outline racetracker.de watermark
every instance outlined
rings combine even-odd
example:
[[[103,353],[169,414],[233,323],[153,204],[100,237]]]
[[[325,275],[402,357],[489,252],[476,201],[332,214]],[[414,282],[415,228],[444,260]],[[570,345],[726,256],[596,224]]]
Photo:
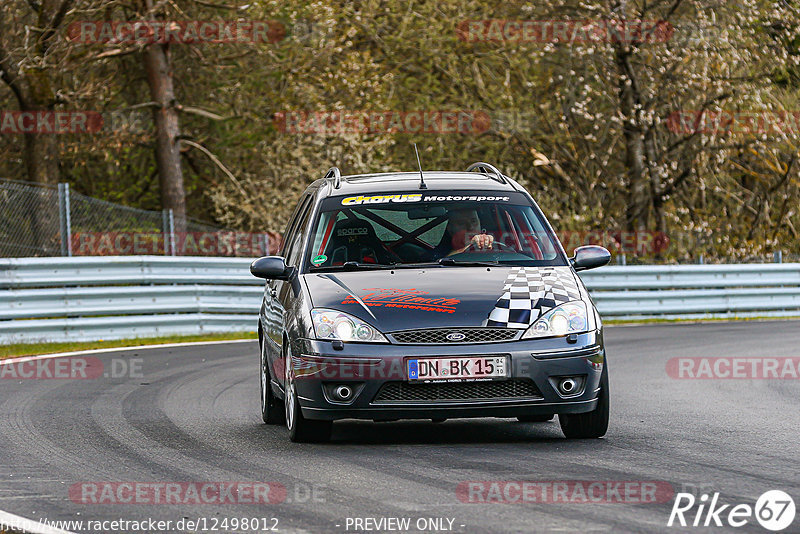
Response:
[[[142,45],[176,43],[188,44],[209,43],[217,44],[224,43],[276,43],[286,36],[286,28],[282,23],[273,20],[263,21],[107,21],[76,21],[68,26],[67,36],[70,41],[83,43],[128,44],[138,44]]]
[[[796,136],[800,135],[800,111],[708,111],[685,110],[672,112],[668,117],[666,123],[669,130],[673,133],[681,135],[699,134],[716,135],[765,135]]]
[[[100,112],[94,111],[0,111],[0,134],[8,135],[13,134],[84,134],[121,133],[142,134],[152,131],[152,113],[140,110]]]
[[[249,504],[259,505],[284,503],[287,499],[287,488],[282,484],[274,482],[228,481],[208,481],[206,482],[80,482],[69,486],[69,499],[77,504],[116,505],[180,505],[199,504],[204,505]]]
[[[667,252],[670,241],[665,233],[661,232],[640,230],[628,232],[624,231],[556,231],[557,237],[569,255],[578,247],[588,245],[600,245],[617,254],[626,254],[634,256],[647,256]]]
[[[275,113],[273,123],[278,132],[286,134],[312,134],[319,135],[397,133],[424,134],[479,134],[489,131],[492,121],[486,112],[478,110],[441,110],[399,111],[333,110],[331,111],[283,111]]]
[[[612,481],[590,480],[534,481],[504,481],[464,481],[459,483],[456,489],[457,498],[462,502],[472,504],[519,504],[532,503],[555,504],[648,504],[669,502],[675,493],[672,485],[665,481]]]
[[[27,380],[72,380],[110,378],[143,378],[142,365],[144,360],[136,358],[112,358],[107,365],[97,357],[87,356],[73,356],[71,357],[45,358],[32,357],[28,358],[17,358],[4,361],[0,361],[0,379]]]
[[[223,232],[183,232],[165,233],[127,232],[81,232],[72,234],[71,241],[73,255],[99,256],[114,255],[161,255],[167,252],[182,256],[235,256],[240,257],[261,256],[276,252],[280,244],[280,236],[263,233]]]
[[[800,357],[675,357],[668,360],[666,366],[667,375],[674,379],[800,379]]]
[[[466,20],[457,24],[456,31],[458,38],[467,42],[499,42],[568,44],[617,43],[639,44],[644,43],[663,43],[670,39],[675,32],[670,22],[653,20],[611,20],[605,19],[583,20],[524,20],[488,19],[486,20]]]
[[[327,381],[358,382],[364,380],[396,380],[405,381],[409,379],[409,368],[405,357],[383,358],[355,358],[304,355],[292,356],[292,372],[297,380],[314,381]],[[378,294],[377,298],[385,303],[399,304],[407,301],[407,309],[423,312],[428,311],[436,313],[439,309],[425,309],[436,305],[427,306],[412,299],[414,293],[395,291],[391,293]],[[536,365],[533,361],[523,360],[514,364],[515,374],[525,376],[532,373]],[[272,377],[285,377],[285,358],[275,359],[272,365]],[[598,370],[602,369],[602,359],[598,361],[595,357],[585,357],[586,363]],[[457,372],[453,358],[440,358],[444,365],[449,365],[452,372]],[[362,295],[361,300],[370,308],[376,300],[368,295]],[[460,378],[449,378],[445,383],[454,383],[468,381]],[[356,302],[352,297],[347,297],[346,302]],[[404,301],[398,300],[404,296],[411,297]],[[479,358],[494,358],[492,357],[475,357]]]

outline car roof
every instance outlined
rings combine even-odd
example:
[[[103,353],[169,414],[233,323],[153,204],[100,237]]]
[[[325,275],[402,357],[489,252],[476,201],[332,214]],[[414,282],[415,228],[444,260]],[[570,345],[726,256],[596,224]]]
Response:
[[[411,190],[419,190],[420,178],[419,171],[406,172],[378,173],[342,176],[338,189],[333,186],[333,179],[321,179],[316,181],[309,186],[310,190],[327,187],[321,196],[325,197],[342,195],[393,192],[407,192]],[[420,190],[425,192],[444,191],[451,191],[457,189],[480,190],[506,192],[518,191],[515,182],[504,176],[504,182],[500,182],[496,176],[475,172],[437,171],[424,171],[424,179],[427,189]]]

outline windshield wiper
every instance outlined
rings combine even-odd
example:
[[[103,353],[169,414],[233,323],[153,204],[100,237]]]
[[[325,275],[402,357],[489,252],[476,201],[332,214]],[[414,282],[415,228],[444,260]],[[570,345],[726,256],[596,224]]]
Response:
[[[312,266],[313,272],[339,271],[344,270],[376,270],[394,268],[396,264],[383,264],[365,263],[353,261],[347,261],[341,265],[319,266]]]
[[[485,266],[492,267],[503,266],[500,262],[464,261],[456,260],[446,257],[433,262],[409,263],[404,263],[394,262],[390,264],[378,264],[349,261],[337,266],[325,266],[315,268],[315,272],[319,271],[338,270],[370,270],[393,269],[408,269],[430,267],[439,265],[448,266]]]
[[[439,259],[437,263],[441,265],[454,266],[502,266],[501,262],[479,261],[457,260],[450,257],[445,257]]]
[[[392,268],[397,264],[387,264],[365,263],[354,261],[348,261],[343,263],[340,267],[346,270],[369,269],[385,269]]]

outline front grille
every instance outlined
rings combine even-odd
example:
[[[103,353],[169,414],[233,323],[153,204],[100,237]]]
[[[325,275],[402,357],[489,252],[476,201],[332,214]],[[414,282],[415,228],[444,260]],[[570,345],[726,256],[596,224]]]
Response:
[[[405,344],[441,344],[486,343],[509,341],[514,340],[519,334],[520,330],[505,328],[451,328],[447,329],[427,329],[402,331],[391,333],[393,338],[396,343]],[[464,335],[464,339],[453,341],[446,339],[448,335],[457,333]]]
[[[512,379],[501,381],[424,383],[419,384],[404,382],[391,382],[384,384],[375,398],[374,403],[414,401],[489,400],[523,398],[542,398],[541,393],[533,381],[529,379]]]

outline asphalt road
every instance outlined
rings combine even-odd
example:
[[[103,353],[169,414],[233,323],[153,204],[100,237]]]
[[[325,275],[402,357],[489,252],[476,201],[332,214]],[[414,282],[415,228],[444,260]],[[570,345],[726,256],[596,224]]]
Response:
[[[792,495],[800,508],[800,380],[690,380],[671,378],[665,368],[672,357],[800,357],[800,322],[761,322],[613,327],[606,330],[612,393],[611,430],[603,440],[566,441],[557,423],[527,424],[498,419],[381,423],[337,422],[331,444],[290,444],[285,428],[261,425],[258,403],[257,344],[247,343],[144,350],[100,355],[106,369],[134,364],[134,376],[88,380],[0,380],[0,510],[35,519],[87,520],[207,518],[206,529],[226,518],[276,518],[278,532],[354,532],[354,518],[410,518],[413,532],[420,518],[446,518],[443,524],[454,532],[643,532],[711,530],[724,533],[734,529],[668,529],[666,525],[674,499],[658,503],[527,502],[512,504],[477,504],[461,501],[456,490],[463,481],[661,481],[676,491],[720,492],[719,502],[752,504],[766,490],[779,489]],[[77,483],[256,481],[282,484],[287,490],[286,500],[279,504],[85,504],[69,492]],[[752,520],[736,532],[768,532]],[[800,532],[799,516],[785,532]]]

